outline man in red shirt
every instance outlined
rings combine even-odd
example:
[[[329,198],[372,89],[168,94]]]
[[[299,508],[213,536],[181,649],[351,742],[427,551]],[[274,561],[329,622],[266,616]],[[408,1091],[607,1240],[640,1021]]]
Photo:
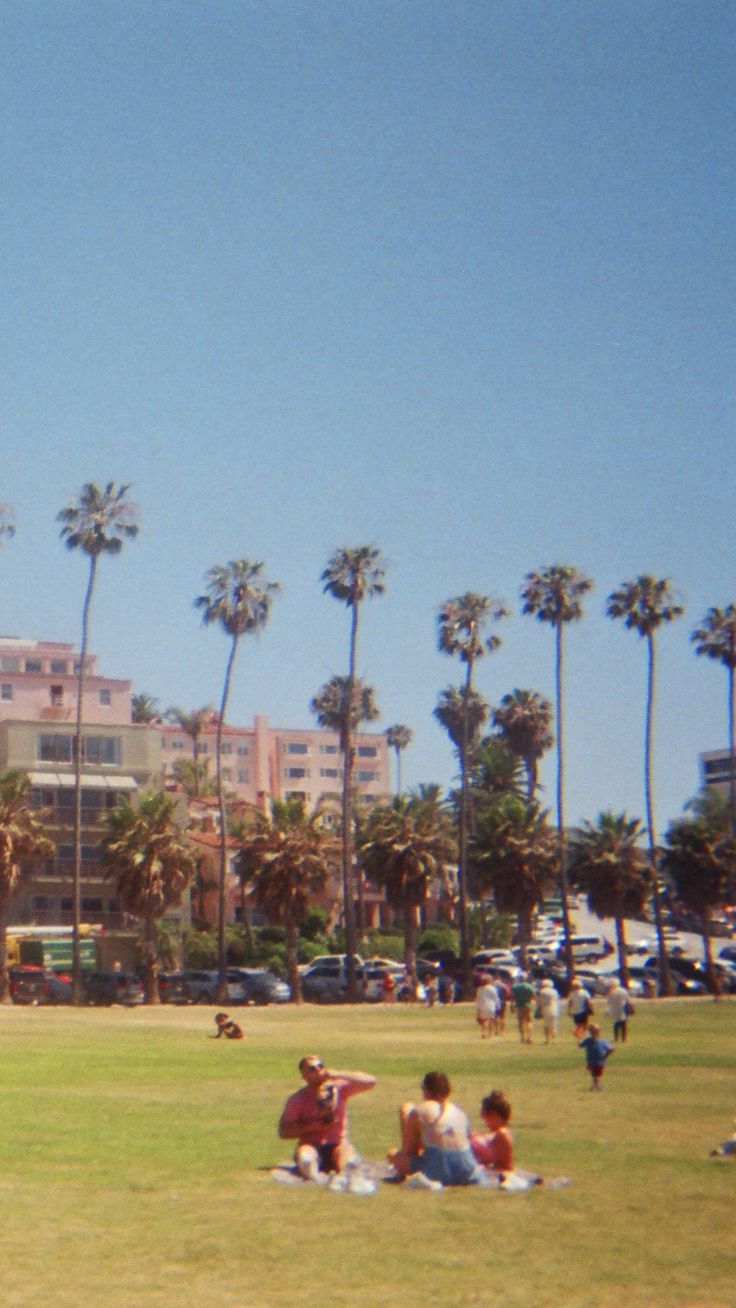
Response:
[[[376,1078],[364,1073],[329,1070],[315,1054],[300,1059],[299,1070],[307,1085],[287,1098],[277,1131],[281,1139],[296,1139],[295,1160],[299,1172],[305,1179],[316,1181],[321,1173],[340,1172],[355,1152],[349,1140],[346,1102],[352,1096],[372,1089],[376,1084]]]

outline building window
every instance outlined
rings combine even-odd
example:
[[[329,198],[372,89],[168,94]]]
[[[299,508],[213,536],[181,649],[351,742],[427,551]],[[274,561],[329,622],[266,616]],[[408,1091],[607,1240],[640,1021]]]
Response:
[[[0,698],[5,701],[13,700],[13,688],[11,684],[7,683],[3,683],[0,687]]]
[[[305,755],[308,751],[308,745],[303,742],[288,742],[286,748],[287,753],[294,755]]]
[[[63,703],[63,686],[57,685],[52,685],[50,688],[50,702],[52,707],[61,707]]]
[[[81,904],[83,913],[92,914],[101,913],[103,910],[103,902],[101,898],[95,897],[83,897]]]
[[[249,773],[247,769],[238,769],[238,784],[247,784],[249,780]]]
[[[242,756],[248,755],[249,751],[249,746],[241,744],[237,746],[237,755]]]
[[[119,765],[121,760],[121,741],[120,737],[94,736],[84,736],[82,740],[82,754],[84,762],[100,765]]]
[[[99,693],[99,701],[101,706],[111,706],[111,691],[108,689],[102,688]]]
[[[69,735],[60,735],[40,734],[37,739],[37,761],[54,762],[71,762],[73,737]]]
[[[68,663],[64,660],[51,660],[50,667],[50,671],[52,675],[67,675],[68,669]]]
[[[225,780],[230,781],[232,780],[232,769],[228,767],[222,769],[222,775]]]
[[[110,899],[108,902],[108,912],[112,914],[120,912],[120,905],[118,899]]]
[[[200,742],[202,741],[196,743],[195,748],[195,753],[198,755],[206,755],[208,752],[208,746],[206,742]]]
[[[320,777],[337,779],[339,775],[339,770],[336,768],[320,768]]]
[[[98,862],[99,858],[99,848],[95,846],[83,845],[81,847],[81,859],[83,863],[89,864]]]
[[[171,749],[176,750],[184,750],[184,742],[180,737],[175,737],[171,740],[170,745]]]
[[[286,791],[286,800],[295,800],[303,802],[306,802],[307,798],[306,792],[302,791]]]
[[[375,746],[364,746],[358,746],[357,753],[359,757],[366,758],[376,758],[378,750]]]
[[[224,742],[221,747],[221,751],[222,755],[232,755],[232,742]]]
[[[71,897],[63,897],[61,900],[61,912],[73,912],[73,901]]]
[[[74,861],[74,846],[72,845],[61,844],[57,846],[57,856],[60,861]]]
[[[37,674],[42,672],[42,661],[39,659],[29,659],[31,658],[25,660],[25,673],[35,673]]]
[[[53,901],[46,896],[40,895],[32,896],[31,905],[33,912],[45,912],[52,908],[53,908]]]
[[[379,777],[378,771],[357,770],[356,775],[356,780],[360,782],[371,782],[378,781]]]
[[[0,659],[0,668],[3,672],[14,673],[20,671],[20,661],[18,657],[12,656],[2,656]]]
[[[325,744],[320,746],[320,752],[325,755],[336,755],[338,752],[338,746],[333,744]]]
[[[308,769],[301,767],[289,767],[284,770],[284,774],[287,779],[297,779],[306,778],[309,774]]]

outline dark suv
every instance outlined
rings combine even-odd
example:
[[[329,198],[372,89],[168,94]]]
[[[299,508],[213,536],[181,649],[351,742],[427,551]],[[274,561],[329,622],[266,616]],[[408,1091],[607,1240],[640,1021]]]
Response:
[[[132,1007],[143,1003],[144,994],[142,985],[136,978],[126,973],[114,972],[91,972],[83,976],[83,985],[86,1002],[91,1005],[106,1006],[117,1004]]]
[[[34,1005],[46,1002],[47,984],[45,973],[42,967],[27,965],[20,965],[9,968],[9,985],[12,1002],[16,1004]]]

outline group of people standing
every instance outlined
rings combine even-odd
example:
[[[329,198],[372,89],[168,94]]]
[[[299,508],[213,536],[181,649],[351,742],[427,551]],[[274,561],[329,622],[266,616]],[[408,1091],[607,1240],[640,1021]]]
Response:
[[[444,1071],[430,1071],[423,1077],[421,1103],[405,1102],[399,1110],[400,1144],[387,1153],[392,1171],[387,1179],[405,1183],[410,1188],[437,1189],[446,1186],[489,1184],[492,1173],[497,1177],[513,1170],[513,1148],[510,1130],[511,1106],[501,1091],[492,1091],[480,1104],[485,1131],[472,1133],[466,1113],[451,1101],[451,1085]],[[366,1073],[328,1069],[318,1055],[307,1055],[300,1060],[299,1071],[306,1084],[287,1099],[279,1124],[279,1138],[296,1140],[294,1157],[297,1171],[305,1180],[320,1183],[345,1170],[356,1158],[348,1133],[347,1101],[352,1097],[375,1088],[376,1078]]]

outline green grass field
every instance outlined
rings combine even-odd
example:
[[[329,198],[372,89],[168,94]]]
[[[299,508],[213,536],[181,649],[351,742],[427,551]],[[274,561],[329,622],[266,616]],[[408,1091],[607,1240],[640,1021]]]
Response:
[[[10,1308],[230,1308],[281,1308],[323,1304],[368,1308],[436,1304],[443,1308],[665,1308],[734,1308],[734,1231],[736,1163],[708,1158],[710,1148],[731,1133],[735,1107],[736,1003],[672,1001],[638,1005],[629,1043],[609,1061],[603,1094],[593,1095],[566,1021],[557,1047],[522,1047],[511,1032],[489,1043],[479,1040],[469,1005],[446,1009],[322,1008],[245,1010],[246,1041],[214,1041],[211,1009],[99,1010],[0,1008],[3,1125],[0,1134],[0,1189],[3,1217],[3,1302]],[[454,1096],[478,1124],[478,1100],[492,1087],[504,1089],[513,1102],[517,1165],[572,1180],[569,1188],[514,1195],[471,1189],[424,1194],[386,1185],[370,1198],[274,1184],[267,1169],[289,1154],[274,1132],[283,1099],[298,1085],[297,1058],[315,1049],[333,1066],[371,1070],[381,1078],[377,1089],[352,1104],[353,1138],[364,1156],[379,1159],[396,1139],[396,1108],[430,1067],[444,1068],[453,1080]]]

